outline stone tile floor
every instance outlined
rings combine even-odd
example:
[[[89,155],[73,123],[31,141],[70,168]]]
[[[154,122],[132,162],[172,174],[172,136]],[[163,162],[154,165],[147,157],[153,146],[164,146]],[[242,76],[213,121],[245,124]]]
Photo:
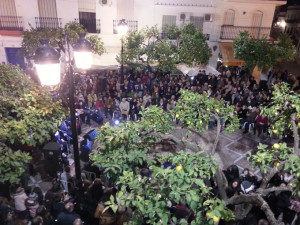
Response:
[[[248,134],[243,134],[243,130],[238,130],[230,134],[221,133],[220,137],[221,157],[224,168],[225,169],[232,164],[236,164],[239,168],[241,170],[248,168],[253,171],[252,166],[251,168],[251,163],[247,161],[247,157],[250,152],[256,151],[258,143],[262,140],[251,132],[247,133]],[[49,179],[43,179],[39,172],[35,177],[30,177],[29,186],[40,186],[44,193],[51,188],[51,183]],[[83,123],[81,136],[79,135],[78,140],[79,146],[82,139],[83,141],[83,136],[92,129],[100,128],[100,125],[91,120],[91,125],[89,126]],[[212,135],[213,131],[204,131],[202,135],[207,137]],[[260,177],[260,174],[258,170],[253,172]],[[271,145],[277,141],[271,138]],[[106,119],[104,122],[108,122]],[[72,155],[69,156],[72,157]]]

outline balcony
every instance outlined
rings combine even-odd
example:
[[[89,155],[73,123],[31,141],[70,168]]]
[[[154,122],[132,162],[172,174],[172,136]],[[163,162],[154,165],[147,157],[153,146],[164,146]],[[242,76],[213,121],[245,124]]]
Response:
[[[23,18],[19,16],[0,16],[0,30],[4,30],[19,31],[23,31]]]
[[[221,30],[220,39],[227,40],[234,40],[238,36],[240,32],[244,31],[248,31],[252,38],[257,39],[264,37],[269,37],[271,28],[269,27],[253,27],[241,26],[223,25],[222,27],[221,25]]]
[[[54,29],[61,28],[62,26],[62,20],[61,18],[51,17],[35,17],[36,28],[47,28]]]
[[[100,19],[85,19],[79,18],[81,19],[76,18],[75,20],[76,22],[81,24],[84,28],[85,29],[86,29],[88,33],[101,33],[101,24]]]
[[[128,32],[130,32],[137,31],[138,29],[138,21],[132,20],[126,20],[128,27]],[[119,33],[117,31],[117,25],[119,24],[120,20],[113,20],[113,33],[115,34]]]

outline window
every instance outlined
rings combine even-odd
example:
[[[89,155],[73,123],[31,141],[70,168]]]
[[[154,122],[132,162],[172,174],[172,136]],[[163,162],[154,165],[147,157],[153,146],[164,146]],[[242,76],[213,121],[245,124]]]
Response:
[[[224,14],[224,25],[232,25],[232,26],[234,25],[235,15],[235,11],[231,9],[227,10]]]
[[[15,0],[0,0],[0,30],[18,30],[22,31],[23,30],[23,26],[22,21],[23,23],[22,17],[18,17],[17,14],[15,4]]]
[[[55,29],[61,26],[61,22],[59,18],[57,18],[57,11],[56,4],[56,0],[38,0],[39,17],[36,17],[36,25],[37,27],[46,28],[50,28]]]
[[[3,16],[17,16],[15,4],[15,0],[1,0],[0,3],[0,15]]]
[[[165,25],[170,26],[176,26],[176,16],[170,15],[163,15],[162,22],[162,27],[167,26]]]
[[[99,33],[97,27],[96,14],[96,1],[94,0],[80,0],[78,1],[79,19],[79,23],[90,33]]]
[[[254,27],[260,27],[262,26],[263,12],[259,11],[258,11],[253,14],[252,25]]]
[[[203,25],[204,17],[192,16],[190,16],[190,23],[194,23],[193,24],[196,29],[203,29]]]
[[[90,33],[97,33],[96,30],[96,13],[86,12],[79,12],[79,23]]]
[[[39,14],[40,17],[44,17],[57,18],[56,1],[57,0],[38,0],[38,4]]]

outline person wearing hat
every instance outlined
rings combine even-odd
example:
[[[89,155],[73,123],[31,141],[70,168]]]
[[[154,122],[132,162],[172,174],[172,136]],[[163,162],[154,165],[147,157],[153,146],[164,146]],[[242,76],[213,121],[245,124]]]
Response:
[[[39,206],[40,206],[37,200],[38,200],[38,196],[35,192],[31,192],[33,193],[30,193],[28,197],[25,201],[25,204],[28,210],[31,217],[32,218],[34,218],[36,216],[36,212]]]

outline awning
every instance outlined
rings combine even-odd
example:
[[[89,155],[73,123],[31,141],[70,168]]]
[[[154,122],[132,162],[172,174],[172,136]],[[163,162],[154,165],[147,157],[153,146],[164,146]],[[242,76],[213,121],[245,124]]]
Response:
[[[223,65],[228,66],[242,66],[246,63],[242,60],[234,58],[234,53],[232,43],[228,42],[222,42],[218,44],[221,52],[223,61]]]

